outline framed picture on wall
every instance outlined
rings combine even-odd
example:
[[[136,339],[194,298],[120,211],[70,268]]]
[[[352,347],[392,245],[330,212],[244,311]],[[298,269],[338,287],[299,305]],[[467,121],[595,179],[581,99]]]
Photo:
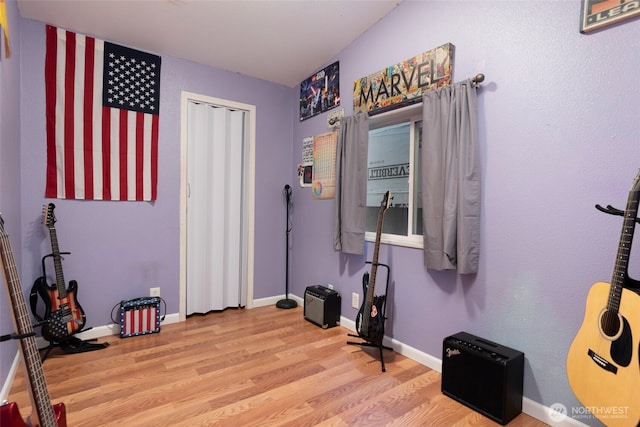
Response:
[[[300,98],[299,102],[300,108],[300,121],[304,120],[337,107],[340,105],[339,76],[339,60],[300,83]]]
[[[640,16],[640,2],[632,0],[582,0],[581,21],[580,32],[585,33],[635,17]]]

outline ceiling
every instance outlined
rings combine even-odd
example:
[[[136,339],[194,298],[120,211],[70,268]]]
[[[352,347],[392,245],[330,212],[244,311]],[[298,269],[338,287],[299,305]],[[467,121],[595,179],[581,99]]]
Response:
[[[152,53],[185,59],[220,69],[293,87],[319,70],[354,40],[395,8],[402,0],[160,0],[17,0],[21,16]]]

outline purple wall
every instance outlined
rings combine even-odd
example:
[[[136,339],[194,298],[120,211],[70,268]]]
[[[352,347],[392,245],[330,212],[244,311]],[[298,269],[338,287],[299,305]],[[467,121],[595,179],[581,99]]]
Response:
[[[421,250],[382,245],[379,259],[392,267],[388,336],[440,359],[442,338],[462,329],[526,352],[525,396],[547,406],[557,402],[570,407],[578,405],[566,382],[565,354],[582,320],[586,294],[593,281],[610,279],[622,221],[597,212],[592,206],[597,203],[624,207],[628,189],[638,168],[640,100],[640,23],[638,19],[588,35],[578,33],[580,1],[512,2],[420,2],[407,0],[330,62],[341,61],[342,108],[351,115],[351,85],[355,79],[450,41],[456,46],[455,82],[482,72],[488,77],[480,90],[480,139],[483,181],[482,246],[480,273],[466,277],[424,269]],[[160,138],[160,179],[157,203],[94,202],[55,200],[61,249],[73,252],[64,262],[65,277],[79,281],[79,299],[88,315],[89,327],[110,323],[109,312],[118,300],[147,294],[149,286],[161,286],[170,313],[178,312],[180,94],[182,90],[257,105],[255,299],[282,295],[284,279],[284,208],[281,195],[283,183],[293,184],[294,198],[290,285],[293,295],[302,296],[307,285],[333,283],[343,296],[342,316],[353,319],[357,311],[350,307],[351,292],[360,292],[365,257],[340,255],[332,249],[333,201],[313,201],[309,189],[298,188],[295,167],[300,161],[303,137],[326,132],[326,114],[298,123],[298,88],[292,89],[163,56]],[[51,249],[47,234],[40,223],[44,192],[44,24],[18,18],[14,1],[8,1],[14,57],[0,62],[0,207],[10,224],[25,289],[39,274],[40,257]],[[4,382],[16,348],[4,342],[0,349],[0,380]],[[6,296],[0,293],[2,333],[7,329]],[[632,252],[631,274],[640,278],[640,257]]]
[[[628,190],[639,167],[640,135],[637,124],[640,119],[640,19],[588,35],[578,33],[580,2],[481,2],[405,1],[373,28],[328,63],[340,60],[341,104],[348,116],[352,111],[352,81],[450,41],[456,46],[454,82],[485,72],[487,78],[479,91],[481,157],[483,182],[482,240],[480,273],[468,276],[428,270],[423,266],[421,250],[384,245],[380,248],[380,261],[392,265],[392,282],[388,336],[440,359],[443,338],[462,329],[526,352],[525,396],[547,406],[559,401],[569,408],[578,405],[567,383],[565,364],[567,350],[583,318],[586,293],[595,280],[610,281],[623,219],[605,215],[593,209],[596,203],[625,207]],[[307,285],[332,283],[342,294],[342,315],[355,320],[356,310],[351,307],[351,292],[361,292],[361,277],[364,271],[364,257],[342,255],[332,250],[333,201],[313,201],[309,188],[294,187],[292,292],[302,296]],[[326,113],[294,125],[293,165],[300,162],[303,137],[326,132]],[[640,258],[637,247],[631,261],[631,273],[640,278]],[[373,248],[369,244],[367,260],[371,258]]]
[[[21,23],[15,1],[10,0],[6,3],[10,34],[11,58],[5,58],[4,41],[4,36],[0,37],[0,43],[2,43],[0,65],[0,211],[5,222],[5,231],[9,234],[12,250],[17,267],[20,268],[22,261],[20,246],[20,225],[21,221],[20,208],[21,193],[20,170],[20,111],[17,107],[20,103],[20,27]],[[10,309],[7,299],[4,280],[0,278],[2,288],[0,292],[0,335],[8,334],[14,331]],[[4,380],[7,372],[16,355],[17,347],[14,342],[2,342],[0,348],[0,384],[4,384]]]

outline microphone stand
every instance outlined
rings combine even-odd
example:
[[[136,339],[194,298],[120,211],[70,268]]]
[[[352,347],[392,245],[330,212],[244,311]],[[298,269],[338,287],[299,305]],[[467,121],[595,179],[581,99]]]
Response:
[[[283,309],[291,309],[297,307],[297,302],[288,298],[289,282],[289,234],[291,230],[289,219],[289,215],[291,196],[291,188],[288,184],[284,186],[284,192],[286,200],[286,266],[285,289],[285,299],[280,300],[276,303],[276,307]]]

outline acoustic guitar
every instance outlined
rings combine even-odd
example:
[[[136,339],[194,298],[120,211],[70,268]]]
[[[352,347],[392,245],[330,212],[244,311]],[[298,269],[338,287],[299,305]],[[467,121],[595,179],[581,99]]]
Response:
[[[11,307],[16,332],[15,337],[18,341],[18,346],[22,354],[33,411],[25,424],[16,404],[12,403],[0,406],[0,425],[4,427],[25,427],[29,426],[52,427],[66,427],[66,412],[63,402],[52,406],[43,371],[42,364],[29,314],[27,308],[12,252],[8,236],[5,232],[2,217],[0,214],[0,259],[2,263],[4,279]]]
[[[591,288],[587,297],[585,314],[583,322],[569,349],[567,360],[567,374],[570,385],[577,398],[596,417],[609,427],[625,426],[634,427],[640,425],[640,360],[638,354],[640,350],[640,296],[624,285],[629,283],[628,264],[640,197],[640,171],[632,184],[624,214],[624,220],[611,283],[597,282]]]
[[[56,280],[55,285],[49,286],[44,275],[36,280],[33,286],[32,295],[35,291],[43,300],[45,307],[45,313],[43,319],[47,321],[42,326],[42,337],[50,342],[64,342],[72,335],[81,331],[86,322],[86,316],[76,297],[78,288],[75,280],[70,280],[68,290],[66,286],[61,261],[62,257],[59,248],[55,224],[56,220],[54,212],[55,206],[52,202],[43,208],[43,224],[49,229]]]
[[[376,237],[373,256],[371,264],[371,273],[365,273],[363,276],[363,292],[365,295],[365,299],[356,317],[356,330],[359,336],[369,342],[376,344],[381,343],[384,335],[384,316],[382,308],[386,297],[385,295],[375,295],[375,289],[379,251],[383,221],[385,213],[389,208],[391,200],[391,194],[388,190],[384,196],[378,214]]]

